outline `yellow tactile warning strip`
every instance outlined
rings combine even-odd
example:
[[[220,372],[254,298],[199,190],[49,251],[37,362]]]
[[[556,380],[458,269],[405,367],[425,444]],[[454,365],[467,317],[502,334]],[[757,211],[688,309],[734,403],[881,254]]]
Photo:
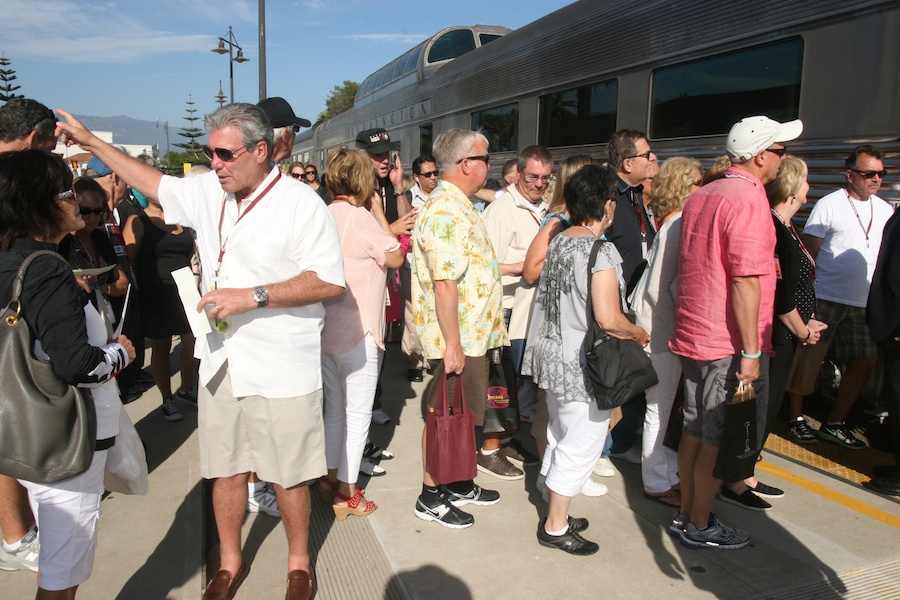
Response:
[[[767,600],[819,600],[825,598],[851,598],[855,600],[880,600],[900,598],[900,561],[891,561],[849,570],[836,577],[810,583],[805,583],[792,587],[769,591],[759,598]]]
[[[893,464],[893,455],[870,447],[858,450],[852,450],[831,442],[823,441],[813,444],[801,445],[774,432],[767,440],[765,449],[774,453],[853,483],[860,484],[871,479],[872,468],[878,464]],[[762,462],[757,465],[759,470],[769,473],[869,517],[894,527],[900,530],[900,517],[875,508],[865,503],[768,463]]]

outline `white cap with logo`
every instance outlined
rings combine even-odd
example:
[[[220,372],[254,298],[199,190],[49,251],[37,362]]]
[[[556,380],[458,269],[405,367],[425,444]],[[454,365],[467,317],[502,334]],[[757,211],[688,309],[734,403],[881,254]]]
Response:
[[[784,123],[780,123],[765,116],[753,116],[744,118],[733,126],[728,135],[726,146],[727,155],[735,162],[746,162],[774,143],[782,143],[793,140],[802,135],[803,125],[800,119]]]

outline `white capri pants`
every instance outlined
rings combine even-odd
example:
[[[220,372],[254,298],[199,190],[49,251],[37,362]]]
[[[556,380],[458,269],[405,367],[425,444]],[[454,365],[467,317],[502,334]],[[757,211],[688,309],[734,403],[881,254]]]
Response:
[[[354,348],[343,354],[322,354],[326,459],[328,469],[337,469],[337,479],[342,482],[356,484],[362,456],[369,432],[374,397],[379,377],[383,351],[379,350],[371,333],[367,333]]]
[[[667,492],[679,483],[677,452],[663,445],[664,438],[677,391],[681,373],[681,365],[679,357],[670,352],[651,353],[650,358],[659,380],[658,384],[646,390],[646,408],[642,441],[642,478],[645,492],[656,494]]]
[[[601,454],[607,433],[611,411],[599,409],[594,402],[565,401],[564,397],[547,390],[545,394],[549,416],[547,431],[548,445],[544,455],[541,473],[546,476],[547,487],[558,494],[570,497],[576,496],[581,492]]]
[[[48,485],[19,480],[28,492],[32,509],[39,531],[40,550],[39,559],[39,587],[48,591],[64,590],[84,583],[90,576],[94,562],[97,539],[97,526],[100,514],[100,502],[104,489],[104,476],[107,450],[95,452],[91,465],[86,472],[70,479]]]

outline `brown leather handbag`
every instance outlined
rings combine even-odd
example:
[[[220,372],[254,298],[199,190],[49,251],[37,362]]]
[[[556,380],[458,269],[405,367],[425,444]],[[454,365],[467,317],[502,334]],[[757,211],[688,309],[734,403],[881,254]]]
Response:
[[[51,363],[34,357],[34,337],[27,323],[21,318],[22,304],[20,297],[27,268],[39,256],[50,256],[66,262],[61,256],[45,249],[29,255],[19,268],[13,285],[12,298],[0,314],[0,473],[19,479],[37,483],[52,483],[71,478],[85,472],[92,462],[96,438],[96,418],[93,400],[89,391],[69,384],[57,376]]]

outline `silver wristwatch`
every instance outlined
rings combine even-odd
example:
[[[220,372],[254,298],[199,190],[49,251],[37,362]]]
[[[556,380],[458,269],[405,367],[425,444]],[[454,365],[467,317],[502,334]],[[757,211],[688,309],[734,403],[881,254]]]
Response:
[[[261,308],[267,306],[269,302],[269,296],[268,292],[264,286],[258,286],[253,289],[253,299],[257,302],[257,306]]]

